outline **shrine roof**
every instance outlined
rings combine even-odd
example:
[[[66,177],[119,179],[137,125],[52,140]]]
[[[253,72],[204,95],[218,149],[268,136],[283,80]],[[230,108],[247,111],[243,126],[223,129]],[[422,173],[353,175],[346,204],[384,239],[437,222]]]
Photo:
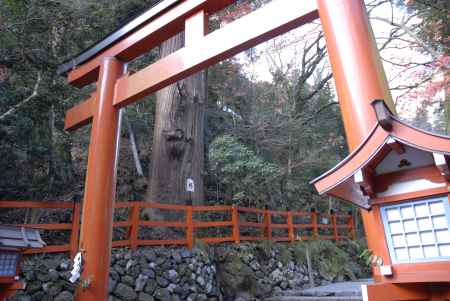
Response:
[[[448,166],[450,155],[450,137],[436,134],[422,130],[407,124],[396,117],[388,113],[384,119],[379,121],[373,128],[371,132],[359,146],[342,161],[333,168],[310,182],[317,190],[321,194],[327,194],[350,202],[364,209],[370,209],[370,203],[371,195],[364,188],[364,183],[359,181],[355,184],[355,177],[364,177],[368,174],[373,175],[378,175],[382,173],[414,168],[430,164],[434,164],[433,156],[442,156]],[[388,155],[392,152],[404,153],[406,148],[413,164],[404,158],[405,166],[390,163],[389,171],[376,169]],[[427,157],[420,162],[415,159],[420,158],[426,153]]]

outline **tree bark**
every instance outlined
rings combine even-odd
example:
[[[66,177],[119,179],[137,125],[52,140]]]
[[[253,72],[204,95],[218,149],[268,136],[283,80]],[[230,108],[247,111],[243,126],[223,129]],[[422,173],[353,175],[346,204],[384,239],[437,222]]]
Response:
[[[206,90],[206,72],[202,71],[188,78],[157,92],[156,111],[152,156],[152,166],[150,176],[150,183],[147,193],[148,200],[166,203],[179,204],[188,204],[192,201],[195,205],[202,202],[204,198],[202,173],[204,165],[204,113],[207,95]],[[181,33],[161,44],[160,57],[164,57],[182,47],[184,43],[184,34]],[[189,178],[194,179],[195,191],[191,193],[186,191],[186,183]]]

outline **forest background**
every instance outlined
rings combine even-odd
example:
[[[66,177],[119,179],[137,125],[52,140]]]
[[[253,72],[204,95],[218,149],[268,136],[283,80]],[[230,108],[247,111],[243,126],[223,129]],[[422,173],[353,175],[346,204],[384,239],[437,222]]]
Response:
[[[348,152],[321,28],[317,22],[287,34],[205,70],[206,93],[202,107],[201,155],[199,167],[202,184],[195,187],[202,190],[203,197],[193,201],[206,204],[233,203],[248,206],[306,210],[317,206],[320,210],[352,208],[330,198],[318,196],[308,182],[344,158]],[[0,182],[0,199],[55,200],[73,200],[83,195],[90,127],[85,127],[74,132],[64,131],[64,112],[88,96],[94,87],[78,90],[68,85],[66,79],[56,73],[57,66],[102,38],[130,18],[143,12],[158,1],[149,0],[0,0]],[[431,131],[450,134],[449,116],[450,112],[449,85],[449,2],[445,0],[367,0],[366,3],[400,117],[421,128]],[[123,117],[118,174],[117,199],[185,202],[181,199],[155,199],[151,189],[152,167],[157,161],[154,156],[155,127],[158,112],[156,95],[152,95],[123,110]],[[246,0],[210,17],[211,31],[269,2],[265,0]],[[159,47],[128,65],[130,70],[138,69],[157,59],[160,54]]]

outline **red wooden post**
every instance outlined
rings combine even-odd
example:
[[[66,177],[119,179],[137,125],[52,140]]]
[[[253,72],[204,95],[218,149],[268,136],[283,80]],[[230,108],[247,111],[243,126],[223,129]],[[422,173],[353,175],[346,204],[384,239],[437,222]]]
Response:
[[[311,222],[313,230],[313,236],[314,240],[316,240],[320,239],[319,237],[318,224],[318,220],[317,213],[314,208],[313,210],[312,208],[311,213]]]
[[[232,226],[233,240],[236,244],[240,243],[240,235],[239,222],[239,218],[237,206],[233,205],[232,208]]]
[[[186,225],[187,223],[186,231],[187,247],[190,249],[192,249],[194,245],[194,235],[193,216],[193,206],[189,206],[186,210]]]
[[[264,211],[264,232],[263,234],[265,239],[270,240],[272,239],[272,232],[271,221],[271,217],[270,210],[269,212],[267,205]]]
[[[349,150],[354,151],[368,137],[377,121],[371,102],[375,99],[383,99],[394,114],[395,108],[373,35],[366,9],[362,0],[348,1],[317,0],[318,8],[333,74],[336,84],[336,90],[340,105]],[[382,223],[379,222],[379,216],[376,210],[367,211],[363,210],[361,212],[369,249],[383,258],[384,262],[390,262],[385,241],[379,237],[384,233]]]
[[[335,241],[339,241],[339,235],[337,225],[337,218],[336,213],[332,210],[330,210],[330,216],[333,228],[333,237]]]
[[[290,211],[288,211],[287,216],[288,232],[288,236],[291,243],[295,242],[295,236],[293,223],[293,219],[292,212]]]
[[[113,106],[113,101],[117,79],[123,74],[124,64],[115,58],[110,57],[103,59],[98,80],[95,102],[93,108],[94,113],[91,134],[83,209],[83,217],[80,236],[80,249],[83,253],[83,271],[80,279],[84,285],[78,288],[75,297],[77,301],[90,301],[107,300],[113,219],[113,214],[115,199],[117,143],[119,115],[119,110]]]
[[[130,217],[131,219],[130,234],[129,238],[131,247],[132,250],[136,250],[138,246],[138,235],[139,231],[140,213],[140,206],[138,202],[134,202],[132,208],[131,216]]]
[[[74,257],[78,251],[79,236],[80,220],[80,203],[78,202],[74,202],[73,210],[72,215],[72,219],[71,236],[70,241],[71,251],[70,249],[71,254],[71,258],[75,258]]]

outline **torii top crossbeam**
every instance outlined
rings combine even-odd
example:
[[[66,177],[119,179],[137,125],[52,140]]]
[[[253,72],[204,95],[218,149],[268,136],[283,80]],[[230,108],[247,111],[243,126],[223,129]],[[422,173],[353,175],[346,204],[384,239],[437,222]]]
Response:
[[[97,80],[102,59],[106,57],[115,57],[125,62],[129,62],[147,52],[178,32],[185,30],[185,47],[167,56],[135,74],[122,77],[117,84],[118,93],[114,99],[114,107],[121,107],[136,101],[162,88],[212,65],[308,22],[318,18],[317,6],[314,1],[290,1],[288,10],[285,1],[276,1],[222,28],[207,35],[208,16],[236,1],[228,0],[191,0],[189,1],[176,1],[180,3],[164,14],[156,14],[156,20],[153,15],[138,27],[131,30],[120,40],[108,46],[108,38],[99,43],[109,47],[103,49],[96,45],[73,60],[82,61],[86,54],[91,52],[96,54],[82,65],[69,72],[68,77],[69,82],[78,87],[82,87]],[[66,119],[66,129],[72,129],[84,123],[92,116],[90,99],[68,112]],[[71,66],[69,62],[60,67],[60,72],[67,72]],[[123,35],[125,29],[119,29],[116,34],[112,33],[111,37]],[[159,4],[163,8],[167,7],[164,1]],[[160,11],[157,5],[154,10]]]
[[[79,248],[83,255],[84,266],[81,280],[84,286],[77,291],[76,300],[81,301],[107,300],[107,294],[112,232],[112,218],[115,194],[119,109],[222,60],[229,58],[236,54],[320,17],[323,28],[340,104],[347,138],[350,150],[354,150],[369,134],[378,121],[369,103],[374,99],[384,99],[390,110],[394,109],[387,83],[362,0],[276,0],[252,12],[213,32],[208,34],[208,16],[236,2],[236,0],[165,0],[120,28],[60,67],[58,72],[67,74],[69,83],[77,87],[95,83],[97,88],[91,97],[67,112],[64,126],[68,130],[72,130],[92,121],[91,137],[83,209],[83,218]],[[185,32],[185,47],[132,74],[125,72],[125,65],[181,31]],[[378,244],[377,215],[370,211],[362,214],[370,248],[377,254],[386,254],[383,245]],[[380,277],[386,297],[381,297],[369,289],[369,299],[374,300],[389,300],[394,296],[403,298],[404,289],[394,290],[386,279]]]

